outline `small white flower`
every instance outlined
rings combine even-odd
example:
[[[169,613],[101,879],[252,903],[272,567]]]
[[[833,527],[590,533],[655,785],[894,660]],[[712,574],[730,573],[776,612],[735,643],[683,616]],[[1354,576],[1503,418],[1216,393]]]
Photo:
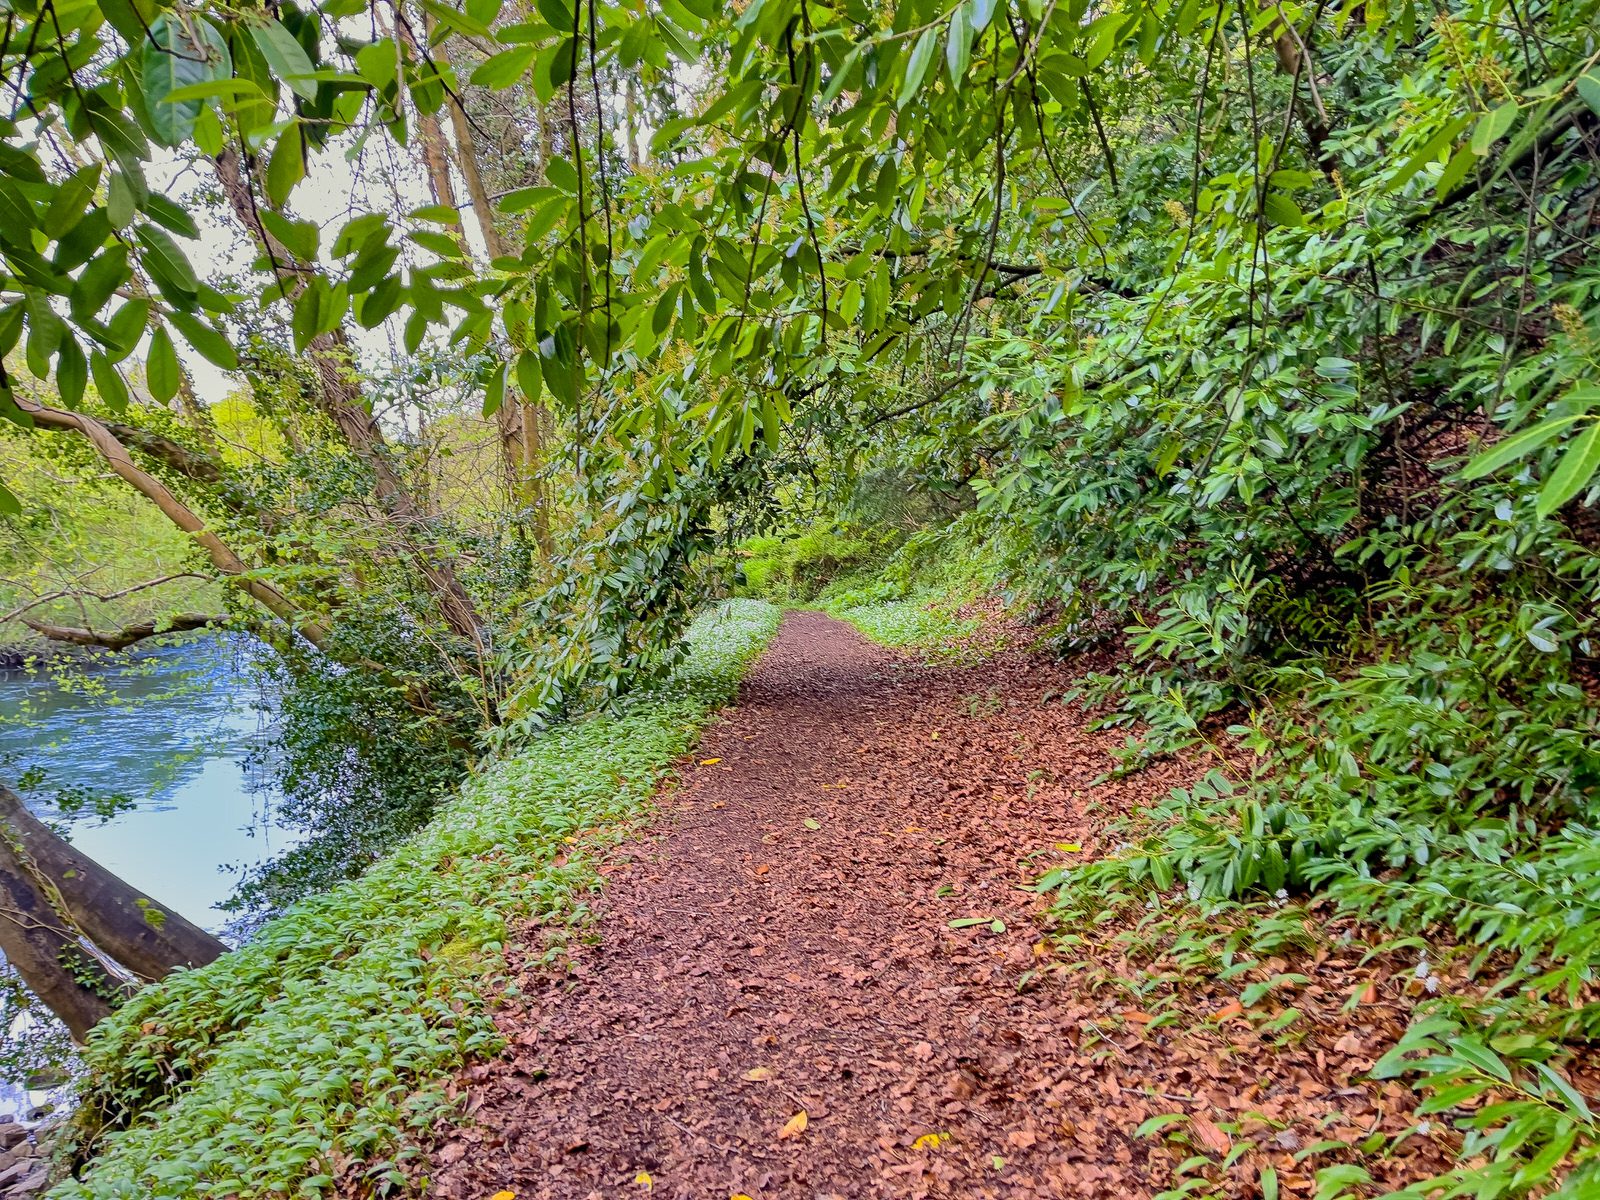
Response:
[[[1430,964],[1424,957],[1418,964],[1414,971],[1415,978],[1422,980],[1427,978],[1431,972]]]
[[[1274,895],[1281,901],[1287,900],[1288,894],[1286,888],[1279,888]]]
[[[1417,1127],[1417,1133],[1425,1136],[1431,1133],[1432,1129],[1432,1123],[1428,1120],[1422,1120]]]

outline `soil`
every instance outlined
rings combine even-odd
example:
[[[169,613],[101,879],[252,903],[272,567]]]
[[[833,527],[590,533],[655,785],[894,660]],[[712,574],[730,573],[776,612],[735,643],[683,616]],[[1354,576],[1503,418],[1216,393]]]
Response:
[[[606,866],[596,944],[579,949],[561,972],[521,966],[520,995],[499,1013],[509,1050],[461,1077],[467,1122],[438,1130],[416,1177],[430,1196],[459,1200],[615,1197],[1137,1197],[1170,1187],[1180,1159],[1218,1160],[1239,1146],[1230,1169],[1203,1167],[1227,1194],[1251,1195],[1270,1164],[1285,1196],[1310,1195],[1314,1168],[1340,1158],[1338,1147],[1305,1155],[1311,1144],[1399,1134],[1415,1124],[1409,1089],[1359,1080],[1402,1027],[1416,990],[1405,971],[1362,965],[1360,944],[1267,963],[1224,984],[1211,979],[1160,996],[1129,993],[1129,922],[1045,936],[1046,900],[1032,886],[1045,869],[1101,854],[1107,821],[1200,774],[1198,765],[1173,760],[1096,787],[1124,734],[1096,733],[1062,695],[1085,668],[1014,650],[968,665],[930,665],[868,644],[849,627],[818,614],[794,613],[746,680],[738,703],[709,728],[649,832],[617,849]],[[1419,1178],[1441,1165],[1440,1146],[1424,1135],[1370,1168],[1381,1184]],[[1236,1001],[1245,982],[1288,971],[1301,974],[1247,1016]],[[1182,1113],[1165,1135],[1135,1136],[1143,1121]],[[1269,1024],[1292,1000],[1301,1014],[1287,1034]],[[1063,952],[1061,934],[1092,935]]]

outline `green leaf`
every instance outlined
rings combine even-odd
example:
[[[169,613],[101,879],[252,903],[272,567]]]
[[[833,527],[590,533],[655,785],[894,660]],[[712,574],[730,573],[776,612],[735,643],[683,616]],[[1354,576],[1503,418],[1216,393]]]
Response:
[[[1591,420],[1586,430],[1575,438],[1568,447],[1539,494],[1536,509],[1540,517],[1547,517],[1558,510],[1585,488],[1600,467],[1600,420]]]
[[[115,362],[125,358],[137,345],[148,323],[150,310],[150,301],[140,298],[128,300],[107,323],[107,336],[115,353]]]
[[[472,73],[470,81],[473,85],[499,91],[512,85],[529,73],[539,53],[539,47],[532,45],[520,45],[491,56],[483,61]]]
[[[460,223],[460,211],[452,205],[443,204],[425,205],[411,211],[410,215],[413,219],[448,225],[455,225]],[[375,216],[378,214],[368,214],[368,216]]]
[[[1596,114],[1600,116],[1600,67],[1593,67],[1576,80],[1576,90],[1580,96]]]
[[[285,247],[296,260],[307,263],[315,262],[320,238],[320,227],[314,222],[307,220],[292,220],[271,209],[262,209],[259,214],[263,226],[268,233]]]
[[[1524,457],[1550,440],[1558,433],[1582,418],[1583,414],[1571,414],[1549,420],[1501,440],[1474,457],[1461,472],[1460,479],[1470,482],[1484,477],[1513,461]]]
[[[577,171],[565,157],[553,156],[547,165],[546,173],[550,184],[571,195],[576,195],[579,189],[579,176]]]
[[[168,313],[168,320],[179,332],[186,343],[214,365],[224,370],[236,370],[239,364],[236,350],[227,337],[209,324],[189,314],[178,312]]]
[[[505,401],[506,375],[504,366],[500,365],[493,370],[486,381],[485,386],[482,414],[484,418],[493,417],[499,410]]]
[[[1141,1139],[1163,1131],[1186,1121],[1188,1116],[1182,1113],[1168,1113],[1151,1117],[1140,1124],[1134,1132],[1134,1137]]]
[[[822,92],[820,104],[824,110],[830,106],[842,91],[860,59],[860,47],[853,47],[829,78],[826,88]]]
[[[136,231],[136,237],[144,247],[146,259],[159,285],[162,275],[184,291],[193,294],[198,288],[198,280],[189,261],[170,234],[163,229],[150,224],[141,224]]]
[[[198,99],[169,100],[173,93],[184,87],[228,77],[232,72],[231,56],[222,37],[211,24],[194,12],[180,18],[176,13],[162,12],[152,21],[142,47],[141,70],[145,102],[155,137],[166,145],[176,147],[190,139],[202,102]]]
[[[299,41],[277,20],[269,19],[266,24],[253,27],[251,31],[254,41],[274,73],[296,94],[309,102],[317,98],[317,82],[309,77],[316,69]]]
[[[953,930],[968,928],[988,924],[995,919],[987,916],[955,919],[949,922],[948,927]]]
[[[86,390],[88,368],[87,361],[75,338],[68,332],[64,337],[58,349],[55,379],[58,394],[68,408],[77,408]]]
[[[542,378],[537,354],[531,351],[524,351],[517,358],[515,367],[517,387],[528,402],[533,402],[539,398],[542,387]]]
[[[897,100],[897,107],[903,109],[920,88],[931,64],[938,40],[939,30],[937,26],[923,32],[916,43],[908,61],[906,72]]]
[[[1474,128],[1471,138],[1471,151],[1480,156],[1487,155],[1494,142],[1505,136],[1515,123],[1520,110],[1516,101],[1508,101],[1491,110],[1482,117]]]
[[[959,90],[969,66],[972,36],[968,6],[965,2],[956,9],[951,18],[946,49],[946,59],[948,71],[953,87]]]
[[[269,201],[274,206],[281,206],[286,203],[295,185],[305,177],[306,169],[303,144],[299,124],[294,124],[281,135],[268,162],[265,185]]]
[[[1299,227],[1305,225],[1305,216],[1296,203],[1286,194],[1274,191],[1267,194],[1263,208],[1265,216],[1275,225],[1289,227]]]
[[[152,332],[149,352],[146,359],[146,381],[152,395],[158,402],[167,403],[177,394],[180,384],[180,367],[171,338],[164,326],[159,326]]]
[[[102,400],[115,412],[122,412],[128,407],[129,397],[127,386],[114,364],[100,351],[96,350],[90,354],[90,369],[97,390]]]

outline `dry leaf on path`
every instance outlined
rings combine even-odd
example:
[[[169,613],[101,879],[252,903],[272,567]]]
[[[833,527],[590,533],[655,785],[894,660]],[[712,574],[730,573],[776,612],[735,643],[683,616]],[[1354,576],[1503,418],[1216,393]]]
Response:
[[[701,760],[699,765],[704,766],[716,765],[722,762],[721,757],[714,757]]]
[[[1232,1145],[1231,1140],[1217,1125],[1204,1116],[1194,1115],[1189,1120],[1203,1147],[1218,1154],[1227,1154]]]
[[[768,1068],[762,1067],[756,1067],[744,1073],[743,1078],[748,1081],[755,1082],[764,1082],[769,1081],[772,1077],[772,1073]]]
[[[792,1117],[785,1124],[778,1135],[781,1140],[792,1137],[798,1138],[807,1129],[808,1119],[806,1111],[801,1110]]]

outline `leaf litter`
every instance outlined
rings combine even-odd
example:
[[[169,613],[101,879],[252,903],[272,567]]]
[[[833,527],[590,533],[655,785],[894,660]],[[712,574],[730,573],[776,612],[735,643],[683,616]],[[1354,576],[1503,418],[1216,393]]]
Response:
[[[1404,1185],[1447,1161],[1439,1130],[1417,1133],[1416,1096],[1399,1081],[1370,1082],[1364,1074],[1404,1029],[1415,991],[1361,940],[1262,968],[1295,981],[1248,1010],[1237,1000],[1243,980],[1201,982],[1182,995],[1132,997],[1125,981],[1137,974],[1120,919],[1095,930],[1067,963],[1039,931],[1043,900],[1030,886],[1042,869],[1106,853],[1105,823],[1199,776],[1204,767],[1175,758],[1097,786],[1124,734],[1089,731],[1086,714],[1059,699],[1090,664],[1002,648],[981,661],[933,666],[868,644],[846,626],[816,613],[794,613],[746,680],[739,703],[705,732],[699,765],[733,764],[687,774],[652,831],[622,846],[605,869],[598,941],[548,968],[540,929],[525,929],[513,957],[515,990],[497,1015],[508,1050],[467,1070],[454,1086],[467,1120],[437,1127],[408,1174],[438,1200],[481,1200],[510,1185],[521,1200],[576,1200],[620,1194],[646,1176],[655,1195],[671,1197],[1070,1197],[1121,1200],[1173,1187],[1177,1168],[1209,1175],[1219,1196],[1258,1196],[1269,1178],[1282,1196],[1312,1196],[1318,1167],[1360,1161],[1380,1188]],[[826,799],[826,840],[796,829],[796,807],[822,793]],[[1391,1141],[1385,1156],[1356,1153],[1380,1134]],[[976,714],[963,700],[976,692],[1000,698]],[[353,1170],[343,1194],[365,1195]]]

